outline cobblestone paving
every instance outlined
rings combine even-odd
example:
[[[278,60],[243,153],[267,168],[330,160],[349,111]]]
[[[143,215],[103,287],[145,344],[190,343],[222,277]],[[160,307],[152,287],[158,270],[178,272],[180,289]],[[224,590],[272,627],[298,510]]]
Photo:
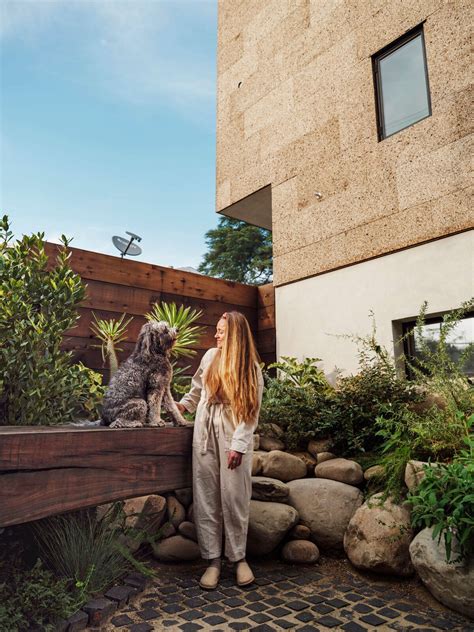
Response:
[[[200,589],[198,581],[205,568],[204,562],[189,564],[155,565],[160,577],[151,581],[143,593],[131,604],[118,611],[102,629],[107,632],[146,632],[167,630],[189,632],[212,630],[216,631],[249,630],[256,632],[269,632],[286,630],[362,632],[366,630],[415,630],[421,632],[445,630],[461,632],[474,632],[474,622],[447,609],[433,599],[417,580],[395,581],[369,578],[356,572],[346,560],[321,560],[318,565],[297,566],[275,561],[258,562],[249,560],[256,578],[254,583],[242,589],[235,585],[233,565],[224,564],[218,589],[211,591]]]

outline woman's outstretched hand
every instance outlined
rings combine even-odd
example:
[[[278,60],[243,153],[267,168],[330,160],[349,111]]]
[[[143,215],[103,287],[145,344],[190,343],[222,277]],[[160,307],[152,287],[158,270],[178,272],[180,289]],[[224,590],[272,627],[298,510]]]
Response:
[[[176,405],[179,411],[183,414],[186,410],[185,406],[182,404],[178,402],[175,402]]]
[[[242,453],[237,451],[231,450],[228,454],[228,468],[233,469],[234,469],[240,465],[242,460]]]

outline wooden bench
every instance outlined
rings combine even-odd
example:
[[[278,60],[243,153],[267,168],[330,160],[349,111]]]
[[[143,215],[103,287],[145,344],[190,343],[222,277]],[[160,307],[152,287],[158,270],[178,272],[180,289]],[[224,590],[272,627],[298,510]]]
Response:
[[[52,427],[26,427],[0,426],[0,527],[33,521],[47,516],[118,500],[192,486],[192,428],[173,427],[128,429]]]

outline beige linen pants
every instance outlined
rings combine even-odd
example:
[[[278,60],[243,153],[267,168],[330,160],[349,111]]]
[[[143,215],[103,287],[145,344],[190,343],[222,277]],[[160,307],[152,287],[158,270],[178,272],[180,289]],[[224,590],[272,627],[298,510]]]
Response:
[[[250,502],[252,491],[251,474],[253,449],[242,455],[241,465],[232,470],[227,465],[227,454],[225,450],[225,440],[222,419],[217,417],[217,428],[213,419],[210,423],[207,451],[201,455],[199,445],[193,445],[192,465],[193,477],[193,513],[201,555],[205,560],[222,556],[223,531],[225,536],[225,556],[232,562],[245,558],[249,516]]]

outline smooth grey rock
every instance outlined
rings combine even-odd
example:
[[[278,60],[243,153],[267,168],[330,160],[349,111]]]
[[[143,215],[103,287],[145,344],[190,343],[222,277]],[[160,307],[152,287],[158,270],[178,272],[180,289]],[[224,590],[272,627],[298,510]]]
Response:
[[[279,439],[272,437],[264,436],[260,436],[259,447],[260,450],[264,450],[268,452],[275,450],[284,450],[285,446],[284,442]]]
[[[364,471],[364,478],[367,482],[368,481],[379,478],[383,476],[385,472],[385,470],[384,466],[380,465],[375,465],[371,467],[370,467]]]
[[[414,460],[409,460],[405,468],[405,472],[404,479],[406,485],[410,491],[414,490],[425,476],[424,467],[425,465],[429,465],[431,467],[436,467],[439,465],[436,463],[430,463]]]
[[[342,458],[335,458],[324,462],[317,465],[315,469],[315,476],[319,478],[324,478],[333,480],[352,485],[358,485],[362,483],[364,479],[363,471],[360,465],[354,461]]]
[[[286,504],[280,503],[251,500],[247,543],[247,550],[250,554],[258,556],[266,555],[276,548],[283,539],[287,532],[297,523],[299,518],[298,513],[294,508]]]
[[[281,553],[282,560],[292,563],[315,563],[319,558],[320,553],[318,547],[314,543],[307,540],[291,540],[293,541],[286,542],[283,547]]]
[[[252,456],[252,476],[260,474],[262,470],[263,466],[263,460],[262,456],[258,453],[254,452]]]
[[[299,458],[285,452],[278,450],[272,450],[264,460],[262,471],[263,475],[268,477],[275,478],[284,482],[305,477],[306,475],[306,464]]]
[[[168,520],[172,523],[175,528],[178,528],[179,524],[185,520],[186,516],[186,510],[176,497],[172,496],[168,496],[166,500],[167,500],[167,512]]]
[[[186,520],[192,522],[194,522],[193,517],[193,503],[191,503],[191,504],[188,508],[186,514]]]
[[[344,536],[344,549],[351,563],[357,568],[374,572],[405,577],[413,574],[413,568],[410,560],[409,547],[413,534],[411,527],[409,507],[394,503],[389,497],[381,504],[382,494],[376,494],[356,510],[349,523]]]
[[[326,438],[324,439],[317,439],[319,440],[313,439],[308,442],[307,451],[315,457],[320,453],[330,451],[332,444],[332,438]]]
[[[193,540],[186,538],[181,535],[174,535],[159,542],[152,545],[153,553],[154,557],[160,561],[166,562],[185,561],[191,561],[200,558],[200,550],[198,544]]]
[[[425,528],[415,537],[410,546],[410,556],[414,567],[426,587],[436,599],[448,607],[464,615],[474,618],[474,558],[464,563],[447,563],[443,537],[439,543],[432,538],[432,528]],[[455,545],[452,558],[456,560],[457,551]]]
[[[305,540],[309,540],[311,535],[310,528],[302,524],[296,524],[291,530],[288,535],[291,539]]]
[[[183,521],[178,528],[178,532],[182,535],[197,542],[197,537],[196,528],[194,523],[187,521]]]
[[[326,461],[337,458],[336,455],[330,452],[322,452],[317,454],[316,459],[318,465]]]
[[[356,510],[363,502],[362,493],[356,487],[332,480],[319,478],[288,481],[290,492],[288,503],[296,508],[300,516],[300,522],[309,527],[312,538],[321,549],[342,549],[344,533],[351,518]]]
[[[189,488],[184,488],[175,490],[175,495],[184,508],[188,508],[192,501],[193,497],[192,487],[187,487]]]
[[[284,503],[287,501],[289,493],[289,489],[287,485],[280,480],[272,478],[259,476],[252,476],[252,499],[256,500],[265,501],[281,502]]]

